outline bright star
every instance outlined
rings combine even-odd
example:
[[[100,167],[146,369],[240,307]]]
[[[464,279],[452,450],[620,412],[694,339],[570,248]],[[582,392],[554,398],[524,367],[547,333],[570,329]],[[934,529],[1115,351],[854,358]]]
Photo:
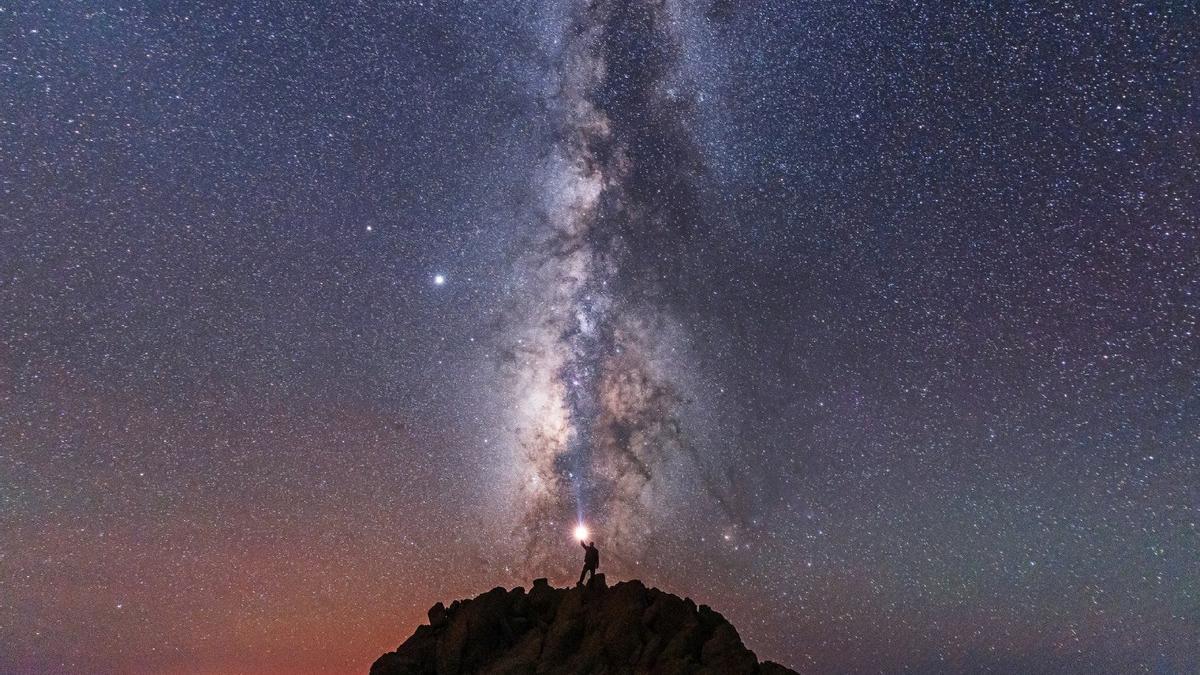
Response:
[[[574,531],[574,535],[577,540],[582,541],[586,539],[589,535],[589,531],[582,523],[576,526]]]
[[[445,284],[446,280],[445,276],[441,274],[437,274],[434,278],[434,283],[440,286]]]

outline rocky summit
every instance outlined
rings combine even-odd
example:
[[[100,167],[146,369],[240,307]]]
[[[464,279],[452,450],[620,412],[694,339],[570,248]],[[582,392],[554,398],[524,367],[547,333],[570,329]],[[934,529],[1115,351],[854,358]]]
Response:
[[[545,578],[535,580],[531,590],[495,588],[473,599],[453,602],[448,608],[439,602],[428,611],[429,624],[420,626],[396,651],[381,656],[371,667],[371,675],[549,674],[610,675],[639,673],[737,675],[782,675],[795,672],[772,662],[759,663],[754,653],[745,647],[733,626],[709,607],[646,586],[639,581],[620,582],[609,589],[603,575],[596,575],[586,587],[563,589],[551,587]]]

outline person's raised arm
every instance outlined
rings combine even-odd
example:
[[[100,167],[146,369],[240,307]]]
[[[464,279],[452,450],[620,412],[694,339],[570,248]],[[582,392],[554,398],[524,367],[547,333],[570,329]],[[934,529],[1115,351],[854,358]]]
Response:
[[[587,547],[586,543],[582,540],[580,540],[580,544],[583,548],[587,549]]]

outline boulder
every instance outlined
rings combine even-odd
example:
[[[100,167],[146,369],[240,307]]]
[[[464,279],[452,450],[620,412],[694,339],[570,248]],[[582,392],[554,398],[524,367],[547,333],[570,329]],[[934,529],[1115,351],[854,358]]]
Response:
[[[534,675],[581,674],[630,675],[648,673],[671,675],[796,675],[791,670],[771,662],[761,663],[743,644],[736,630],[721,614],[707,607],[631,580],[609,587],[604,575],[595,575],[586,586],[566,589],[553,588],[546,579],[536,579],[527,593],[521,586],[510,590],[498,587],[473,599],[452,602],[448,608],[439,602],[428,610],[429,625],[420,627],[395,651],[382,656],[371,666],[370,675]]]

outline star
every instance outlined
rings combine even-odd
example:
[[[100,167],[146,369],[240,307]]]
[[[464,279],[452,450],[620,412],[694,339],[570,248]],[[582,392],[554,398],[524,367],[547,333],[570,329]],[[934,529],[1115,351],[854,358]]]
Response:
[[[0,622],[0,672],[171,670],[192,662],[218,673],[292,670],[296,656],[273,648],[301,634],[328,636],[302,656],[322,673],[377,659],[376,636],[398,645],[431,604],[575,567],[581,538],[601,544],[608,577],[678,587],[722,609],[760,656],[819,673],[937,669],[939,656],[968,672],[1200,672],[1192,573],[1199,555],[1200,416],[1194,415],[1200,322],[1193,94],[1200,43],[1188,3],[1135,4],[1114,13],[871,3],[624,2],[548,3],[328,3],[318,21],[298,3],[231,3],[228,11],[122,9],[120,0],[95,0],[84,13],[61,3],[0,3],[18,38],[2,64],[23,111],[6,122],[0,289],[0,499],[7,514],[0,589],[23,620]],[[80,597],[98,597],[121,622],[66,622]]]

